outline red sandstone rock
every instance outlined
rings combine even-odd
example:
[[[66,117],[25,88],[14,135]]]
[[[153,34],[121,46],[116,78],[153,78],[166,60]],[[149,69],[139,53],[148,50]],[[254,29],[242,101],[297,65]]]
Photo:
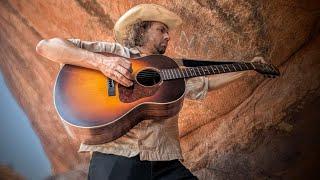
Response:
[[[277,137],[281,133],[293,138],[292,132],[297,129],[296,122],[291,121],[293,111],[303,109],[305,103],[311,102],[319,96],[320,73],[319,68],[319,19],[317,15],[320,5],[317,0],[301,1],[297,0],[289,1],[260,1],[248,0],[234,1],[226,0],[212,1],[200,0],[184,1],[180,0],[174,1],[165,0],[163,1],[147,1],[162,5],[178,13],[184,21],[183,25],[172,33],[167,55],[173,57],[231,60],[248,60],[257,55],[264,56],[267,62],[277,65],[283,75],[276,79],[265,79],[260,75],[253,73],[219,90],[210,92],[205,100],[199,101],[186,100],[179,121],[181,140],[186,165],[202,179],[256,178],[283,177],[280,172],[290,168],[284,165],[280,167],[271,165],[292,163],[272,156],[271,152],[280,157],[287,157],[286,153],[291,152],[290,158],[300,158],[290,150],[294,145],[282,146],[283,150],[271,149],[278,144],[282,145],[283,139],[273,142],[271,137]],[[84,169],[88,161],[88,155],[77,154],[78,143],[71,140],[67,135],[53,107],[52,89],[59,66],[52,62],[41,57],[35,53],[35,46],[40,39],[53,37],[78,38],[85,40],[113,40],[112,29],[115,22],[126,10],[143,1],[95,1],[77,0],[73,1],[13,0],[11,1],[0,1],[0,42],[1,46],[0,67],[12,92],[29,117],[34,128],[38,134],[52,164],[54,173],[60,173],[75,169]],[[269,158],[275,161],[270,163]]]

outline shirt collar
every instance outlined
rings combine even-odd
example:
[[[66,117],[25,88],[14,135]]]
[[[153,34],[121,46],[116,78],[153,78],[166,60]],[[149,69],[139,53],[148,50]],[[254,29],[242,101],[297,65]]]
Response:
[[[135,47],[129,49],[132,54],[140,54],[140,51]]]

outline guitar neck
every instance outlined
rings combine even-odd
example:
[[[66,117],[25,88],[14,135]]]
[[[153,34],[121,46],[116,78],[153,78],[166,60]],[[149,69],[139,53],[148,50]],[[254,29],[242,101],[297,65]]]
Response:
[[[187,78],[201,76],[217,74],[233,72],[251,70],[256,70],[256,68],[254,64],[250,62],[235,62],[230,64],[214,65],[204,66],[192,67],[182,68],[162,69],[160,72],[160,76],[161,76],[163,80],[169,80],[183,78]]]

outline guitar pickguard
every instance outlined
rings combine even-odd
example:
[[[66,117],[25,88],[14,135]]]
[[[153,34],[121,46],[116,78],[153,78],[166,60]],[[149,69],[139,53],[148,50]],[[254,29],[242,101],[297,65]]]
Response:
[[[130,103],[138,100],[143,98],[152,96],[156,93],[159,88],[159,84],[152,86],[148,86],[148,87],[140,85],[139,83],[135,82],[134,83],[131,87],[127,87],[123,86],[120,84],[118,84],[119,94],[119,100],[125,103]]]

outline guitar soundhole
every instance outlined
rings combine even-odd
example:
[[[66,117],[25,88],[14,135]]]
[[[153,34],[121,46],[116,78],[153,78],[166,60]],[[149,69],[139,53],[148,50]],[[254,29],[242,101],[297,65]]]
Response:
[[[152,86],[158,84],[161,80],[160,74],[156,71],[152,69],[146,69],[144,70],[139,72],[136,77],[138,83],[139,83],[144,86]]]

